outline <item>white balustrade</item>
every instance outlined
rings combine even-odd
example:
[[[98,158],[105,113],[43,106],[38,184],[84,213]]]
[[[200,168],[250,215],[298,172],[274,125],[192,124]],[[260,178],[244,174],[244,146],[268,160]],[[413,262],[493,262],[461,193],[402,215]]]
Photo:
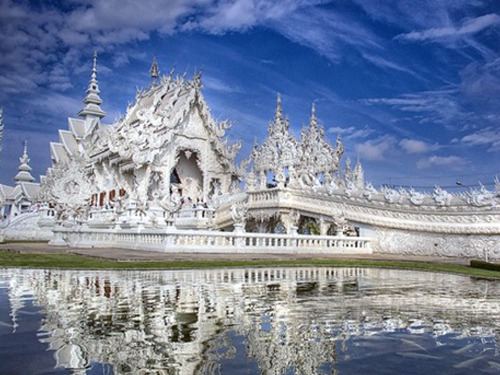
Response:
[[[165,252],[228,253],[283,253],[352,254],[367,254],[372,253],[369,238],[353,237],[301,235],[254,233],[241,233],[193,230],[159,229],[136,229],[80,228],[76,229],[59,227],[54,229],[55,237],[60,239],[67,238],[67,245],[74,247],[114,247]]]

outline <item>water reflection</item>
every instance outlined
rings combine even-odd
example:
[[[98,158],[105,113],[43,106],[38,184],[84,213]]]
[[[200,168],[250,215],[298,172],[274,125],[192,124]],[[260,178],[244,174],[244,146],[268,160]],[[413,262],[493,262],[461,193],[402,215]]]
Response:
[[[443,374],[500,373],[498,342],[500,319],[500,283],[449,275],[377,269],[301,268],[249,269],[145,272],[115,271],[92,272],[82,271],[2,270],[0,277],[0,342],[21,342],[35,353],[52,353],[55,361],[43,368],[38,365],[39,373],[104,374],[404,374],[438,373]],[[12,345],[0,345],[0,361],[7,366],[8,373],[15,374],[17,367],[12,362]],[[34,335],[18,336],[32,330]]]

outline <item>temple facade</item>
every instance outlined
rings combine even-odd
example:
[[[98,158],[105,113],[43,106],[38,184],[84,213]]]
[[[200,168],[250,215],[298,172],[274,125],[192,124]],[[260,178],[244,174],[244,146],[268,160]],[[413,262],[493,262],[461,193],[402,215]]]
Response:
[[[363,169],[358,160],[353,166],[348,157],[343,161],[344,149],[339,136],[333,146],[326,138],[313,104],[309,124],[302,130],[300,140],[291,134],[279,94],[273,120],[268,124],[268,138],[254,144],[251,154],[238,164],[234,161],[242,143],[229,144],[227,137],[231,123],[215,121],[202,95],[202,75],[196,72],[191,80],[171,74],[160,76],[156,60],[151,67],[151,86],[138,91],[134,103],[129,105],[124,116],[112,124],[105,124],[97,76],[97,55],[94,63],[82,110],[78,114],[80,118],[69,118],[67,129],[59,130],[59,142],[50,143],[52,165],[42,178],[36,200],[39,215],[24,219],[23,228],[43,228],[53,245],[96,247],[109,246],[162,251],[227,252],[281,252],[352,253],[387,252],[400,254],[500,258],[500,182],[496,179],[494,191],[482,187],[459,194],[452,194],[437,186],[433,192],[377,187],[365,182]],[[5,225],[2,232],[5,238],[15,237],[16,225]],[[29,173],[27,161],[21,160],[19,176],[25,179]]]

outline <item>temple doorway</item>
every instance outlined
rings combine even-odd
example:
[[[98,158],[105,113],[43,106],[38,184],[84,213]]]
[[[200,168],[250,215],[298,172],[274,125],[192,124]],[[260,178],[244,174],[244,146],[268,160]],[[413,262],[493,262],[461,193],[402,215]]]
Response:
[[[195,203],[203,200],[203,174],[198,165],[199,163],[199,153],[188,150],[182,150],[180,153],[178,162],[172,174],[178,182],[179,187],[183,197]]]

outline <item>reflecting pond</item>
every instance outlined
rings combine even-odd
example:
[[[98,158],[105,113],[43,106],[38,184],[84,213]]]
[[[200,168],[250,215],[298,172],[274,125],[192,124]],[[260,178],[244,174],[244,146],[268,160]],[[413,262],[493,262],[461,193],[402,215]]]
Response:
[[[378,269],[309,267],[305,268],[271,268],[168,271],[73,271],[0,269],[0,374],[287,374],[499,374],[500,282],[444,274]]]

